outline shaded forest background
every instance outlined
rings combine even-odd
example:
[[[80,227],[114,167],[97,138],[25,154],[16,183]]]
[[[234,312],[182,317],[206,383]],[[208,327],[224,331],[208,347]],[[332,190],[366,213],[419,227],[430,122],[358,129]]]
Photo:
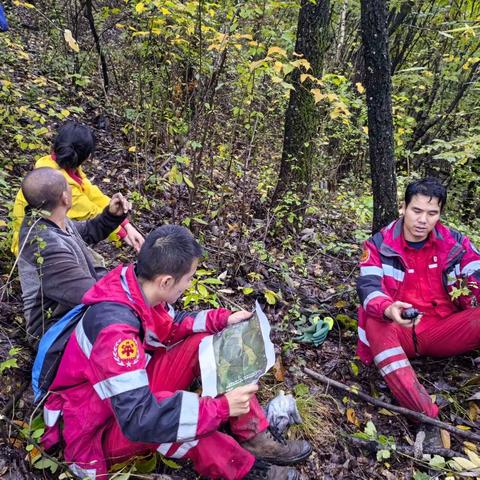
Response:
[[[362,241],[371,234],[373,201],[371,190],[364,60],[360,29],[360,1],[195,1],[39,0],[31,3],[16,1],[5,3],[11,31],[0,34],[0,264],[2,268],[2,355],[11,364],[1,369],[5,404],[28,374],[29,348],[18,340],[21,350],[9,354],[23,332],[19,287],[10,252],[9,212],[23,176],[40,156],[48,154],[56,128],[67,119],[78,119],[96,130],[98,150],[87,168],[89,175],[106,193],[125,192],[134,203],[133,220],[144,234],[161,223],[183,223],[199,236],[209,255],[184,301],[187,307],[201,305],[252,306],[255,298],[265,303],[275,328],[282,363],[266,386],[272,395],[280,383],[291,389],[301,386],[298,396],[318,394],[318,388],[304,385],[299,367],[317,364],[325,373],[364,384],[366,391],[381,380],[354,360],[356,262]],[[399,195],[408,181],[426,175],[438,175],[449,187],[447,223],[468,234],[480,246],[480,129],[479,124],[480,2],[431,0],[407,1],[389,1],[387,26],[391,67],[394,156]],[[404,458],[379,467],[374,457],[358,463],[334,432],[340,417],[346,432],[362,429],[374,413],[322,397],[330,406],[319,417],[330,446],[326,448],[317,437],[318,454],[306,468],[313,472],[322,465],[332,478],[357,478],[348,472],[365,469],[365,479],[393,468],[393,478],[410,478],[419,466]],[[313,314],[332,317],[337,323],[322,351],[298,345],[291,336]],[[315,62],[298,53],[299,13],[310,6],[321,19]],[[303,138],[288,115],[291,92],[302,95],[304,124],[314,128],[312,137]],[[387,417],[373,420],[390,434],[406,435],[410,426]],[[105,245],[100,249],[112,264],[132,258],[132,252]],[[440,374],[443,380],[468,377],[468,362]],[[30,400],[26,398],[15,419],[28,422]],[[464,413],[468,389],[459,391],[456,414]],[[297,146],[286,140],[286,133],[297,135]]]

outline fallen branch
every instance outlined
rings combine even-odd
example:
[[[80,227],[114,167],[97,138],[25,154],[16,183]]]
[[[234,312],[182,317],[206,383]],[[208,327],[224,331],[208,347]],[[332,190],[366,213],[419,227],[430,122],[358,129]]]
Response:
[[[304,372],[311,377],[323,383],[330,385],[354,395],[375,406],[405,415],[409,416],[423,423],[427,423],[448,431],[458,436],[480,443],[480,435],[474,433],[469,431],[461,430],[449,424],[423,414],[418,412],[413,411],[407,408],[394,405],[376,399],[362,392],[358,391],[358,388],[346,385],[342,383],[329,378],[308,368],[304,368]]]
[[[370,452],[375,453],[380,450],[387,448],[381,445],[380,443],[374,440],[366,440],[354,437],[348,437],[348,441],[356,446],[364,448]],[[438,455],[445,458],[462,457],[466,458],[464,454],[447,448],[436,447],[430,447],[423,449],[422,454]],[[393,451],[415,457],[414,446],[402,445],[397,445]]]

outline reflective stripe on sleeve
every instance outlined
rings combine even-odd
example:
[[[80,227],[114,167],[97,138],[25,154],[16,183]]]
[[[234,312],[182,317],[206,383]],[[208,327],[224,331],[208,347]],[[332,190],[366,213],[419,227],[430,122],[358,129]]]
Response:
[[[96,469],[87,469],[79,467],[77,464],[71,464],[69,467],[75,475],[76,475],[80,478],[87,478],[91,480],[95,480],[96,478]]]
[[[157,450],[161,455],[166,456],[167,453],[173,444],[174,443],[163,443],[158,446]]]
[[[381,376],[385,376],[401,368],[410,367],[410,363],[407,359],[403,359],[392,363],[380,369]]]
[[[195,316],[193,326],[193,332],[205,332],[206,330],[206,323],[207,317],[209,310],[202,310]]]
[[[62,413],[62,410],[50,410],[45,407],[44,406],[43,412],[43,416],[45,425],[49,427],[50,427],[54,426],[57,422],[59,418]]]
[[[376,276],[383,277],[383,269],[379,267],[375,266],[367,266],[365,267],[360,267],[360,275],[363,276],[367,276],[372,275]]]
[[[388,296],[382,292],[377,290],[372,292],[365,298],[365,299],[363,303],[363,308],[366,309],[369,302],[375,298],[380,297],[380,296],[383,297],[388,298]]]
[[[177,442],[182,442],[196,438],[197,427],[199,414],[199,398],[195,393],[183,391],[182,394],[182,399],[177,436]]]
[[[148,386],[148,379],[146,370],[140,369],[114,376],[93,385],[94,389],[102,400],[115,396],[122,393],[146,386]]]
[[[378,354],[374,357],[374,361],[377,365],[386,359],[397,355],[405,355],[404,351],[402,347],[395,347],[388,349],[384,350]]]
[[[186,442],[180,445],[180,447],[169,457],[173,458],[178,459],[182,458],[187,454],[189,450],[196,446],[198,444],[198,440],[195,440],[190,442]]]
[[[398,281],[403,282],[405,274],[402,270],[397,269],[390,265],[384,264],[382,264],[382,267],[384,275],[387,276],[393,277],[394,279]]]
[[[462,275],[469,276],[480,270],[480,261],[478,260],[470,262],[463,267],[462,272],[461,270]]]
[[[75,329],[75,334],[78,344],[83,352],[87,358],[90,358],[91,353],[92,349],[92,345],[85,332],[83,326],[83,317],[77,325]]]
[[[366,331],[363,328],[359,327],[358,328],[358,335],[361,342],[368,346],[370,346],[366,335]]]

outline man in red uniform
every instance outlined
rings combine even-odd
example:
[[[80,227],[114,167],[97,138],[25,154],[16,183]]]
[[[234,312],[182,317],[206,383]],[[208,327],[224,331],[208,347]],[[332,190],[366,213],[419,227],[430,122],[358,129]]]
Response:
[[[270,433],[265,415],[255,396],[258,386],[253,384],[237,388],[216,398],[201,397],[187,390],[194,379],[199,376],[198,345],[204,337],[250,317],[251,313],[243,311],[233,313],[225,309],[204,310],[194,313],[175,312],[172,306],[189,286],[203,251],[187,229],[177,226],[163,226],[152,232],[147,238],[139,254],[137,264],[117,267],[94,285],[83,297],[83,302],[88,308],[68,342],[44,409],[44,416],[47,430],[41,442],[48,448],[63,438],[65,459],[79,476],[93,478],[106,474],[110,466],[142,453],[157,451],[170,458],[191,460],[197,473],[208,478],[297,480],[301,478],[297,470],[286,466],[305,459],[311,452],[311,446],[305,441],[281,441]],[[221,432],[220,427],[227,422],[233,437]],[[62,415],[63,429],[58,420]]]
[[[418,380],[408,359],[423,355],[438,357],[447,357],[467,352],[480,347],[480,309],[476,307],[480,294],[480,254],[466,236],[441,224],[439,220],[447,198],[447,189],[435,179],[427,178],[408,184],[403,205],[403,216],[377,233],[367,241],[360,261],[360,276],[357,283],[357,289],[361,304],[359,311],[359,333],[358,354],[367,365],[374,361],[392,392],[401,405],[433,417],[438,416],[438,407]],[[422,313],[414,321],[402,318],[402,311],[412,306]]]

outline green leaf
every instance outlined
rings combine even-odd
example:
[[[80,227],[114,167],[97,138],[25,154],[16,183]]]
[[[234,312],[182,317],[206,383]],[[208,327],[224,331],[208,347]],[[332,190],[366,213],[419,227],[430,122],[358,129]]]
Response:
[[[203,297],[208,297],[209,295],[209,293],[207,289],[204,285],[200,284],[197,285],[197,290],[199,294]]]
[[[140,473],[145,474],[151,473],[155,471],[157,463],[157,455],[152,455],[145,458],[143,458],[135,462],[135,464],[134,464],[136,472]]]
[[[164,457],[165,456],[161,456],[161,459],[164,464],[173,469],[177,469],[177,470],[182,468],[183,467],[172,460]]]
[[[377,431],[375,426],[373,422],[372,421],[368,421],[366,426],[364,430],[365,434],[367,434],[372,440],[377,438]]]
[[[264,296],[268,304],[273,305],[275,305],[277,301],[277,297],[276,293],[270,290],[266,290],[264,293]]]
[[[244,287],[243,289],[242,287],[242,292],[244,295],[248,295],[254,292],[254,289],[250,287]]]
[[[377,455],[376,456],[378,461],[382,461],[382,460],[390,458],[391,454],[390,450],[384,449],[377,451]]]

